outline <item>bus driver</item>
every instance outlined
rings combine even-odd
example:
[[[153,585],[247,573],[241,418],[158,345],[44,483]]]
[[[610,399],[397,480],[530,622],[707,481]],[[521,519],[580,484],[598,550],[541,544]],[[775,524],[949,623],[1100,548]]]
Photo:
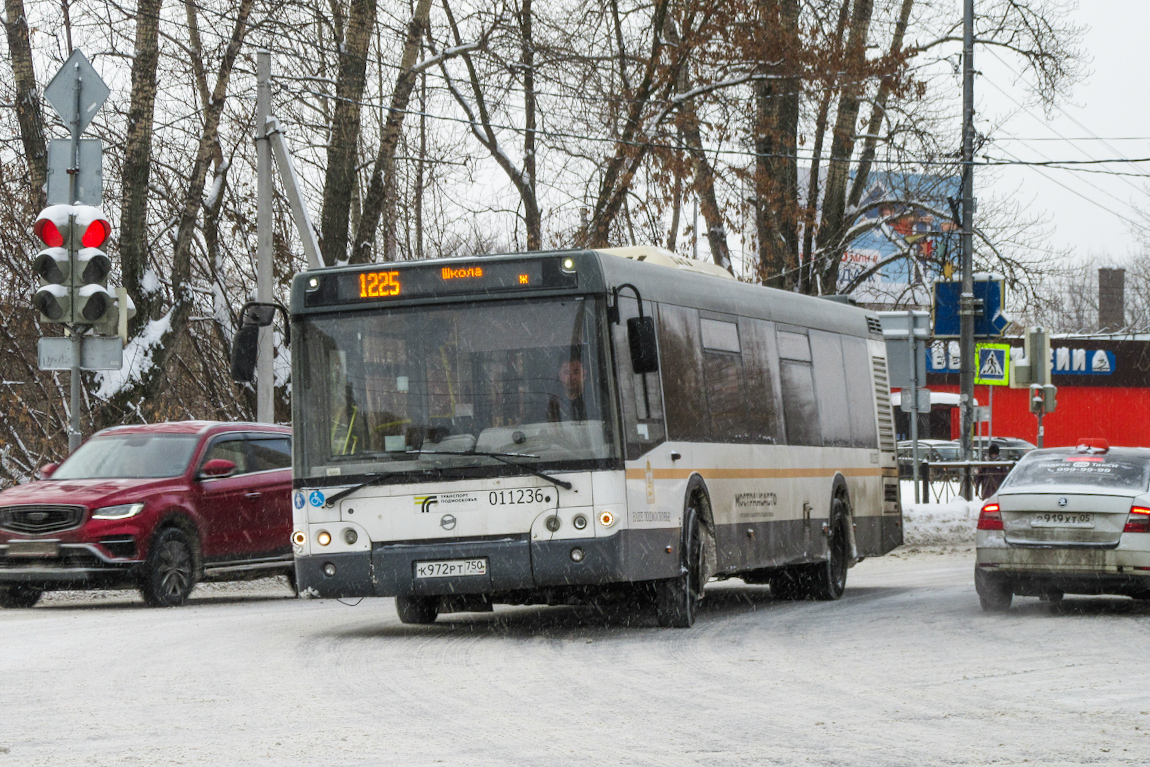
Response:
[[[581,360],[577,357],[573,357],[561,364],[558,373],[558,377],[563,389],[563,395],[551,395],[547,407],[547,418],[548,422],[573,421],[586,421],[586,407],[584,399],[584,370]]]

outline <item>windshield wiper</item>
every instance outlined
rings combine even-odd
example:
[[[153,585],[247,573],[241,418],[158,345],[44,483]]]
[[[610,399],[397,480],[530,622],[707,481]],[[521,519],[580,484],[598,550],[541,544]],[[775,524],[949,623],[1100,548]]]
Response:
[[[476,451],[454,451],[420,450],[411,452],[430,455],[479,456],[489,457],[515,467],[520,468],[555,485],[569,490],[573,487],[571,483],[549,475],[529,465],[510,460],[508,458],[538,458],[539,456],[529,454]]]
[[[464,456],[480,456],[493,458],[507,464],[521,469],[565,489],[569,490],[573,487],[571,483],[549,475],[529,465],[510,460],[510,458],[538,458],[534,455],[517,453],[500,453],[480,451],[452,451],[418,450],[416,451],[405,451],[405,455],[441,455]],[[365,487],[380,484],[384,481],[391,479],[392,474],[380,474],[358,484],[340,491],[326,498],[324,506],[330,508],[340,500]]]

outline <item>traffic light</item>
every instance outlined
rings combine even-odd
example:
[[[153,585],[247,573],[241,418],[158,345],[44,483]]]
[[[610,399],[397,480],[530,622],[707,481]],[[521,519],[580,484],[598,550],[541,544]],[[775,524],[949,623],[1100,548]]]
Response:
[[[1032,384],[1030,387],[1030,397],[1029,404],[1031,412],[1037,414],[1041,413],[1044,414],[1054,413],[1056,406],[1057,387],[1051,384]]]
[[[86,205],[54,205],[42,210],[34,225],[34,233],[47,246],[34,260],[33,268],[41,282],[41,287],[33,296],[32,303],[40,311],[42,321],[98,326],[115,325],[117,298],[106,286],[111,269],[110,258],[101,250],[111,233],[111,225],[99,208]]]

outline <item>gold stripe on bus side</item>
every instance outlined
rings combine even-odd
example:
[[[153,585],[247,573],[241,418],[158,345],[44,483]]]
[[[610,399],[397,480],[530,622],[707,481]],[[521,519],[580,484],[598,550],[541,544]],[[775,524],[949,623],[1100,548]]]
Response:
[[[835,468],[763,469],[651,469],[653,479],[664,480],[675,480],[686,479],[696,473],[705,479],[765,479],[788,478],[813,478],[832,477],[836,474],[855,477],[881,476],[885,473],[883,468]],[[645,469],[626,469],[627,480],[643,480],[647,477]]]

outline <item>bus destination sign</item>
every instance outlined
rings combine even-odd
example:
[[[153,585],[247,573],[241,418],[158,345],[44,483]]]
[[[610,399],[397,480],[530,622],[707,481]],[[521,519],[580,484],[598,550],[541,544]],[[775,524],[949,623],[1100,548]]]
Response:
[[[577,284],[576,274],[560,269],[558,258],[525,261],[492,261],[484,263],[450,264],[429,264],[401,269],[383,267],[333,274],[322,279],[316,289],[307,291],[305,301],[308,306],[422,298],[474,293],[503,293],[525,290],[573,287]]]

